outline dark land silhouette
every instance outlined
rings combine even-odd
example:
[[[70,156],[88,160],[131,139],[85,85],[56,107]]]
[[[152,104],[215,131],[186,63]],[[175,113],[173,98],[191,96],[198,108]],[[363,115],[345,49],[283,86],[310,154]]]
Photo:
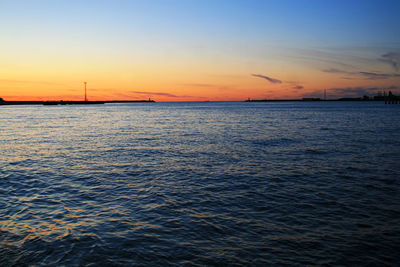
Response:
[[[2,98],[0,98],[0,105],[89,105],[96,104],[117,103],[153,103],[157,101],[155,101],[150,99],[146,100],[119,100],[97,101],[66,101],[62,100],[58,101],[7,101]]]
[[[390,91],[388,93],[384,92],[383,95],[379,95],[371,97],[366,95],[362,97],[347,97],[335,99],[323,99],[315,97],[304,98],[300,99],[252,99],[248,98],[245,102],[278,102],[301,101],[305,102],[316,101],[324,101],[328,102],[335,101],[380,101],[385,102],[385,104],[400,104],[400,96],[395,95]],[[147,100],[116,100],[94,101],[66,101],[62,100],[58,101],[7,101],[0,97],[0,105],[88,105],[95,104],[118,103],[153,103],[157,101],[150,99]]]
[[[305,102],[314,101],[325,101],[329,102],[334,101],[384,101],[386,105],[387,104],[399,104],[400,102],[400,96],[394,95],[390,90],[388,93],[384,92],[384,94],[371,97],[370,96],[356,97],[347,97],[335,99],[325,99],[317,98],[309,97],[311,98],[293,99],[248,99],[244,101],[246,102],[276,102],[297,101],[307,101]]]

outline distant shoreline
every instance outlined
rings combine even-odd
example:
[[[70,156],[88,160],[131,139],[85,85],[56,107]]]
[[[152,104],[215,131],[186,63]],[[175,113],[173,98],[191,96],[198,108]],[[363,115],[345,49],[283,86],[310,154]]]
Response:
[[[117,103],[153,103],[156,101],[148,99],[150,100],[119,100],[99,101],[47,101],[0,101],[0,105],[77,105],[96,104]]]
[[[257,100],[259,99],[251,100],[246,100],[243,102],[339,102],[337,101],[344,102],[374,102],[385,101],[383,100],[368,100],[348,98],[345,98],[341,99],[331,99],[327,100],[319,99],[265,99]]]
[[[250,99],[239,101],[192,101],[195,102],[382,102],[394,104],[400,103],[400,98],[395,96],[394,98],[380,97],[376,97],[367,99],[363,98],[350,98],[328,99],[313,98],[293,99]],[[156,101],[151,99],[147,100],[116,100],[94,101],[62,101],[64,100],[56,101],[5,101],[0,98],[0,106],[13,105],[83,105],[96,104],[119,103],[155,103]]]
[[[366,97],[368,96],[353,98],[346,98],[332,99],[310,98],[295,99],[287,100],[279,100],[257,99],[248,99],[244,101],[246,102],[290,102],[288,101],[297,102],[338,102],[336,101],[345,102],[385,102],[385,104],[396,104],[400,103],[400,97],[394,95],[390,93],[388,96],[382,96]]]

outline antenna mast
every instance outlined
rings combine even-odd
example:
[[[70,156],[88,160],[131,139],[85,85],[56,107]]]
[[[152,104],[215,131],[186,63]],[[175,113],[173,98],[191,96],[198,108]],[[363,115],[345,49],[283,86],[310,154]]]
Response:
[[[87,86],[86,88],[87,82],[84,82],[85,91],[85,95],[84,100],[85,102],[89,101],[87,99]]]

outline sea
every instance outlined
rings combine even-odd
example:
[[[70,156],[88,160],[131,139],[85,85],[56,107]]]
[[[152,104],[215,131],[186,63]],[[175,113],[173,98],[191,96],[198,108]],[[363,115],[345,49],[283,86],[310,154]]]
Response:
[[[400,266],[400,105],[386,105],[382,102],[358,102],[320,101],[316,102],[196,102],[47,106],[36,105],[14,106],[0,106],[0,266],[316,266]]]

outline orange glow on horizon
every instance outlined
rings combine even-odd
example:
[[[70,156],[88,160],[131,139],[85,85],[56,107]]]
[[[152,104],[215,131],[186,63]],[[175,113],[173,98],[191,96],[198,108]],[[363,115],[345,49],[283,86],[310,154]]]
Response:
[[[208,65],[202,61],[197,65],[190,64],[166,63],[153,65],[149,62],[130,65],[122,62],[118,64],[105,66],[83,65],[74,69],[69,69],[69,63],[64,66],[57,63],[53,69],[45,64],[32,69],[27,67],[9,67],[0,78],[0,97],[7,101],[35,101],[84,100],[84,81],[87,81],[87,92],[88,100],[146,100],[150,98],[158,102],[193,101],[242,101],[248,99],[299,99],[310,94],[322,95],[324,90],[334,88],[365,87],[387,88],[398,83],[399,78],[395,76],[391,78],[371,80],[364,77],[356,77],[352,79],[342,79],[343,74],[336,74],[326,73],[317,68],[286,63],[279,67],[272,68],[267,65],[260,67],[233,65],[212,62]],[[256,76],[265,73],[280,82],[274,83]],[[266,72],[257,72],[253,69],[266,69]]]

